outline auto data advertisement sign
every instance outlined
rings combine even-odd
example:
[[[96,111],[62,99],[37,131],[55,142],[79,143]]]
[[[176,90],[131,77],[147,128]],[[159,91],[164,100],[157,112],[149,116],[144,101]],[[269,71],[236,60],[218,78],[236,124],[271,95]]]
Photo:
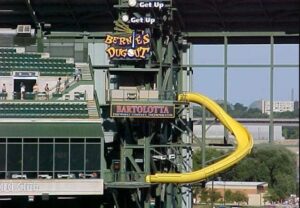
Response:
[[[144,118],[174,118],[175,116],[175,105],[171,105],[151,104],[130,104],[121,103],[117,104],[112,104],[111,107],[111,117],[125,117]]]

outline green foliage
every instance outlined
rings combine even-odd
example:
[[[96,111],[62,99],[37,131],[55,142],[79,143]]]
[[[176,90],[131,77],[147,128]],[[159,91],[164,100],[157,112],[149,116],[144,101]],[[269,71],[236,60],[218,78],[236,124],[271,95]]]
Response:
[[[216,202],[222,198],[221,194],[218,192],[217,191],[205,188],[201,190],[200,197],[201,202],[208,204],[206,203]]]
[[[221,194],[218,192],[214,190],[210,190],[209,192],[209,196],[210,202],[217,202],[218,200],[222,198]]]
[[[299,127],[293,127],[283,126],[282,129],[282,133],[284,138],[287,139],[299,139]]]
[[[278,200],[283,199],[296,192],[297,187],[296,186],[296,159],[295,154],[291,152],[284,147],[279,145],[264,144],[262,145],[255,146],[251,154],[226,173],[222,174],[222,178],[225,180],[246,181],[262,181],[267,182],[272,193],[270,197]]]
[[[244,202],[248,203],[248,197],[243,193],[239,191],[235,192],[232,194],[233,201],[237,202],[239,204]]]
[[[278,112],[274,112],[274,118],[298,118],[299,116],[299,109],[295,109],[295,111]]]
[[[233,196],[233,192],[230,190],[226,190],[224,195],[225,201],[225,202],[229,203],[227,202],[232,203],[234,202]]]
[[[209,164],[216,162],[215,160],[221,157],[224,153],[223,151],[219,151],[215,149],[206,149],[205,153],[205,157],[206,165]],[[197,149],[193,154],[193,169],[196,170],[200,169],[202,166],[202,153],[200,149]]]
[[[209,199],[209,191],[205,188],[201,190],[201,195],[200,196],[201,202],[203,202],[208,203]]]
[[[284,147],[285,146],[270,144],[262,144],[254,147],[250,155],[249,155],[232,168],[220,174],[220,175],[224,181],[256,181],[267,182],[268,184],[270,196],[268,197],[274,201],[279,200],[287,198],[291,194],[295,194],[299,188],[297,184],[296,177],[296,155]],[[201,166],[201,151],[197,150],[199,151],[195,151],[193,157],[194,169],[199,169]],[[224,153],[218,150],[208,149],[207,151],[206,160],[219,157]]]
[[[201,202],[207,203],[216,202],[220,201],[222,199],[223,201],[222,195],[218,192],[214,190],[209,189],[209,190],[205,188],[206,189],[202,189],[200,195]],[[248,203],[248,198],[244,193],[239,191],[235,192],[233,192],[230,190],[226,190],[225,193],[225,202],[230,203],[237,202],[238,204],[241,203]]]

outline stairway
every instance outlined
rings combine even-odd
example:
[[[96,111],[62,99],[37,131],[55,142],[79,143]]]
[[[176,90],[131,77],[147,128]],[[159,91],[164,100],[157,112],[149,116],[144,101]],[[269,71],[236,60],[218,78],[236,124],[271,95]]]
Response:
[[[89,64],[87,63],[76,63],[76,67],[80,68],[81,70],[82,76],[82,80],[92,80],[91,72],[90,71]]]
[[[90,120],[91,119],[99,119],[99,116],[96,105],[95,100],[88,100],[87,103],[88,112]]]

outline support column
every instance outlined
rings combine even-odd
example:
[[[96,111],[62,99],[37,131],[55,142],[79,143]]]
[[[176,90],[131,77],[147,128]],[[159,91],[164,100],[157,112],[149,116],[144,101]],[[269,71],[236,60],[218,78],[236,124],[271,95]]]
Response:
[[[226,36],[224,36],[224,109],[226,113],[228,109],[227,108],[227,87],[228,89],[227,84],[227,79],[228,63],[228,37]],[[224,126],[224,136],[227,141],[228,139],[228,131]]]
[[[88,62],[88,35],[90,34],[84,33],[83,38],[83,60],[84,62]]]
[[[36,35],[37,39],[37,52],[39,53],[43,53],[44,51],[43,36],[43,32],[41,28],[41,25],[38,29],[37,27],[37,37]]]
[[[206,143],[205,145],[206,129],[206,109],[203,105],[202,110],[202,135],[201,148],[202,158],[201,165],[202,163],[202,168],[206,167],[205,166],[205,149]]]
[[[273,112],[273,87],[274,65],[274,37],[272,36],[270,36],[270,113],[269,120],[270,118],[269,131],[269,143],[273,143],[274,141],[274,129]]]

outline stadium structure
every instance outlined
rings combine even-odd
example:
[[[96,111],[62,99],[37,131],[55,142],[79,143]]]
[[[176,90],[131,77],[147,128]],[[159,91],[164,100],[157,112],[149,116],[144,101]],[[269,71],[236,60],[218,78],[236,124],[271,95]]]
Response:
[[[116,207],[120,208],[145,207],[192,207],[191,184],[204,181],[237,163],[250,152],[253,144],[252,138],[246,129],[228,115],[224,109],[207,97],[192,91],[193,68],[206,66],[198,66],[190,64],[191,48],[192,44],[224,44],[224,65],[218,66],[224,68],[224,100],[227,101],[227,44],[269,43],[273,49],[275,43],[297,43],[299,33],[298,0],[221,1],[217,0],[194,1],[190,0],[118,0],[47,0],[1,0],[0,5],[0,85],[2,89],[0,97],[0,207]],[[194,143],[200,137],[193,134],[191,103],[199,104],[214,115],[226,127],[225,138],[232,137],[236,139],[233,150],[224,158],[197,171],[192,171],[192,152]],[[270,65],[257,67],[270,67],[270,90],[272,107],[274,65],[272,52]],[[198,145],[205,149],[204,135]],[[270,129],[272,130],[273,111],[270,115]]]

